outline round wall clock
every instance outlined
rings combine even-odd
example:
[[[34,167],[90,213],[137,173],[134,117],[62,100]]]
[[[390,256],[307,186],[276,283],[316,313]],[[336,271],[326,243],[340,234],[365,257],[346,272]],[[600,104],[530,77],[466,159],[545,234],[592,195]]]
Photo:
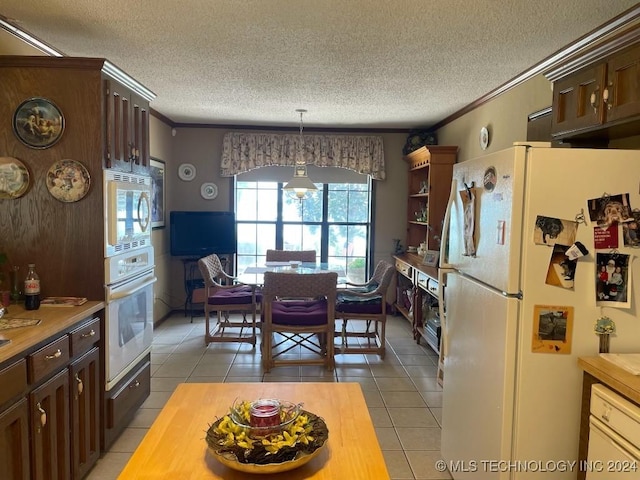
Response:
[[[196,175],[196,167],[192,164],[188,163],[184,163],[179,166],[178,171],[179,178],[184,181],[190,181],[194,179]]]
[[[211,182],[207,182],[202,184],[200,189],[201,195],[204,199],[211,200],[216,198],[218,194],[218,189],[217,185]]]
[[[486,127],[482,127],[480,131],[479,140],[480,146],[482,150],[486,150],[488,146],[489,142],[489,133],[487,128]]]

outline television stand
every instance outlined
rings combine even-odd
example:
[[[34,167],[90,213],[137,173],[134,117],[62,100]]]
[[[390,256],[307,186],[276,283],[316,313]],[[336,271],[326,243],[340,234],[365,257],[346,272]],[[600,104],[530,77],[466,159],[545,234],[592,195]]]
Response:
[[[197,262],[198,262],[199,258],[183,258],[184,285],[186,296],[184,304],[184,315],[186,318],[188,310],[191,315],[191,321],[193,321],[194,309],[194,304],[203,304],[205,300],[205,294],[204,281],[201,277]]]

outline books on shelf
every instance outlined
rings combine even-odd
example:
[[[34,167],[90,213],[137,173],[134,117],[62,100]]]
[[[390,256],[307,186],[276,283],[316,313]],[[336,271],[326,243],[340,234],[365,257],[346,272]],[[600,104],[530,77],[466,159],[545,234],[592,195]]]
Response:
[[[81,297],[46,297],[41,300],[40,305],[42,306],[65,307],[79,306],[87,302],[87,298]]]

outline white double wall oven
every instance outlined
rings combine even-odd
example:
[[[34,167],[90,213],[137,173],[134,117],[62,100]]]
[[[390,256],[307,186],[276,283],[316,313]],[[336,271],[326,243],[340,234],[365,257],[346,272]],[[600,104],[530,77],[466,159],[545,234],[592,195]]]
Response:
[[[151,179],[146,176],[108,170],[104,172],[105,212],[105,298],[106,302],[105,317],[105,387],[108,392],[134,368],[137,363],[150,353],[153,334],[153,285],[156,280],[154,269],[154,252],[151,243],[151,216],[150,211]]]

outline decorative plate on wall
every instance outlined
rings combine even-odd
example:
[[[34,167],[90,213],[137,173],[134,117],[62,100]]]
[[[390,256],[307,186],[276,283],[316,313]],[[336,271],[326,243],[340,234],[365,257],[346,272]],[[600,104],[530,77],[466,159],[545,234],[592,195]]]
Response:
[[[30,180],[30,176],[28,170],[24,164],[16,158],[10,157],[0,157],[0,199],[8,199],[21,197],[29,188]]]
[[[202,184],[200,189],[201,195],[204,199],[211,200],[216,198],[218,194],[218,188],[216,184],[211,182],[207,182]]]
[[[50,147],[59,141],[64,130],[64,118],[61,112],[55,104],[48,100],[43,98],[31,98],[19,105],[14,114],[13,121],[13,126],[14,132],[21,142],[32,148],[43,149]]]
[[[83,164],[75,160],[65,159],[53,164],[47,173],[46,182],[47,187],[51,195],[58,200],[66,203],[79,201],[88,193],[90,186],[90,177],[89,173]]]
[[[486,150],[488,146],[489,142],[489,133],[487,128],[486,127],[482,127],[480,131],[479,140],[480,146],[482,150]]]
[[[184,181],[190,181],[194,179],[196,175],[196,167],[189,163],[184,163],[179,166],[178,171],[179,178]]]

